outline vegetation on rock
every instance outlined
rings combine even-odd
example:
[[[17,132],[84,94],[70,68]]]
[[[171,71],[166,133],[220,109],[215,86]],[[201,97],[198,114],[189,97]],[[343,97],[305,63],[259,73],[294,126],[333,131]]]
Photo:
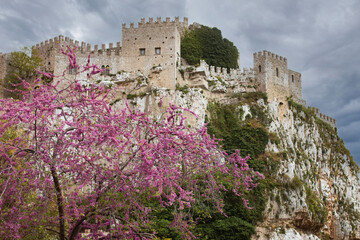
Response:
[[[181,55],[189,64],[194,65],[199,64],[200,60],[205,60],[209,65],[214,66],[230,68],[238,68],[238,61],[239,53],[237,48],[232,42],[225,38],[223,38],[220,30],[216,28],[211,28],[203,25],[199,28],[196,28],[186,33],[185,34],[181,41]]]
[[[22,96],[16,90],[24,90],[21,83],[21,79],[26,79],[26,81],[30,81],[36,79],[37,72],[34,70],[41,66],[42,60],[37,54],[36,50],[31,50],[25,47],[21,51],[11,52],[8,58],[8,67],[6,75],[4,80],[5,84],[5,88],[9,91],[5,91],[5,97],[9,97],[18,98]]]

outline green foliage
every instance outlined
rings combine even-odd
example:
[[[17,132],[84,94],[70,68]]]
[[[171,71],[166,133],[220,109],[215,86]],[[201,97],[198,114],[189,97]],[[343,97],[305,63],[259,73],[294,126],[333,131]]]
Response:
[[[338,204],[340,208],[339,210],[346,212],[348,216],[352,223],[351,224],[353,225],[353,223],[359,221],[360,219],[360,212],[356,210],[354,206],[354,202],[350,202],[348,199],[340,198],[338,202]],[[352,226],[354,231],[356,231],[356,227],[357,226]]]
[[[250,109],[253,117],[253,119],[248,119],[243,122],[240,120],[242,117],[242,108],[236,105],[222,105],[215,103],[210,103],[208,109],[212,118],[208,126],[208,133],[211,135],[215,135],[217,138],[222,139],[223,149],[229,153],[233,153],[235,149],[240,149],[240,152],[243,157],[250,155],[251,157],[248,161],[249,165],[257,171],[263,172],[266,163],[265,159],[259,160],[258,157],[265,153],[265,148],[269,140],[268,134],[264,126],[268,123],[268,119],[262,109],[255,105],[252,105]]]
[[[322,224],[324,224],[326,220],[327,216],[327,212],[326,207],[325,205],[309,187],[305,187],[306,191],[306,201],[308,208],[312,215],[313,220]]]
[[[169,238],[173,240],[180,240],[181,236],[175,229],[170,227],[170,225],[174,218],[173,219],[172,209],[170,208],[164,208],[157,205],[157,207],[153,208],[152,219],[155,222],[154,229],[156,233],[156,237],[159,239],[164,239]]]
[[[278,137],[276,133],[270,132],[269,134],[269,138],[271,143],[274,143],[278,146],[280,143],[280,138]]]
[[[197,28],[185,34],[181,41],[181,55],[189,64],[194,65],[199,64],[200,60],[203,59],[210,65],[229,68],[238,68],[238,62],[237,62],[239,54],[238,50],[230,40],[223,38],[220,30],[216,28],[211,28],[206,26],[202,26],[199,28]]]
[[[321,240],[331,240],[331,238],[329,234],[325,233],[321,232],[323,233],[320,233],[320,236]]]
[[[198,206],[196,213],[198,213],[193,216],[198,219],[198,224],[194,227],[194,231],[200,239],[250,239],[251,235],[255,233],[255,226],[257,222],[263,219],[263,212],[265,208],[266,200],[264,196],[264,184],[260,183],[257,188],[253,189],[251,193],[245,193],[245,198],[249,199],[250,205],[255,207],[251,210],[245,208],[241,199],[231,191],[222,192],[222,197],[224,201],[224,212],[226,216],[221,214],[213,208],[208,207],[212,205],[205,202],[202,206]],[[222,182],[227,189],[231,189],[231,186],[227,180],[223,178]],[[217,179],[222,178],[220,174]]]
[[[23,88],[19,87],[13,86],[13,84],[17,84],[21,82],[18,77],[23,79],[28,82],[30,82],[35,79],[36,75],[35,69],[42,65],[42,59],[38,55],[36,50],[31,50],[25,46],[21,51],[15,52],[10,53],[8,60],[8,66],[7,73],[4,80],[5,84],[5,88],[13,90],[18,88],[24,90]],[[5,97],[12,97],[16,99],[22,97],[18,94],[6,91],[5,92]]]
[[[316,116],[313,110],[295,102],[293,99],[289,98],[288,97],[288,102],[290,109],[297,110],[294,112],[294,116],[296,117],[300,117],[303,120],[307,122],[311,121],[311,119],[316,118]],[[305,118],[302,117],[298,114],[302,112],[304,112],[305,116]]]
[[[301,189],[303,185],[303,183],[300,178],[296,175],[295,175],[291,181],[290,186],[293,189]]]
[[[181,73],[182,78],[184,78],[184,71],[185,73],[184,69],[179,69],[180,75]]]
[[[199,233],[199,239],[219,239],[228,240],[235,239],[233,240],[242,239],[250,239],[251,235],[255,233],[255,227],[251,224],[245,221],[240,218],[233,216],[229,216],[231,217],[216,220],[211,222],[207,222],[202,224],[198,224],[196,229]]]
[[[128,100],[131,100],[136,98],[137,96],[137,94],[127,94],[127,96],[126,96]]]
[[[268,142],[268,134],[264,128],[260,123],[257,127],[254,121],[248,122],[244,124],[240,121],[239,117],[241,116],[241,110],[234,105],[220,105],[216,103],[209,104],[209,111],[211,115],[211,120],[208,126],[208,130],[209,134],[214,135],[218,138],[223,140],[223,149],[231,153],[236,149],[240,149],[242,156],[246,156],[250,154],[252,159],[256,159],[259,155],[264,153],[266,145]]]
[[[189,87],[186,85],[179,87],[181,86],[177,84],[176,86],[176,90],[179,91],[180,91],[185,94],[187,94],[189,91]]]
[[[263,92],[251,92],[243,94],[239,96],[238,95],[238,99],[240,97],[243,102],[248,103],[253,103],[259,100],[259,99],[263,99],[266,104],[267,102],[267,94]]]
[[[254,232],[254,227],[258,221],[262,220],[266,202],[267,201],[266,190],[274,187],[275,183],[271,178],[267,178],[267,175],[271,175],[277,168],[277,163],[272,158],[262,157],[269,139],[268,133],[264,127],[267,121],[266,115],[263,110],[256,106],[251,106],[252,110],[253,119],[248,119],[245,121],[241,121],[243,112],[241,105],[221,105],[217,103],[211,103],[208,108],[211,118],[208,125],[208,133],[222,140],[223,147],[227,152],[231,153],[236,149],[240,149],[242,157],[250,154],[251,158],[248,161],[249,165],[257,171],[265,173],[266,177],[257,187],[245,196],[254,208],[252,210],[246,209],[233,192],[227,192],[223,193],[223,197],[225,205],[224,212],[229,218],[224,217],[220,214],[211,213],[211,218],[203,218],[195,229],[201,235],[201,239],[249,239]],[[227,182],[223,183],[227,188]]]

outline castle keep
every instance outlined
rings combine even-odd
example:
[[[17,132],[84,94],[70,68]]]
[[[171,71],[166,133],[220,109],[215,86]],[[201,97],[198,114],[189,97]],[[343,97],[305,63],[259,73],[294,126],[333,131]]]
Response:
[[[205,61],[201,61],[199,66],[189,66],[181,57],[181,36],[189,29],[187,17],[180,21],[177,16],[172,22],[168,17],[163,22],[161,18],[155,19],[151,18],[147,21],[143,17],[138,24],[122,25],[122,38],[120,42],[92,46],[88,43],[76,41],[62,35],[33,46],[43,60],[43,65],[41,70],[53,73],[59,77],[66,68],[65,77],[70,78],[77,74],[77,70],[69,67],[67,57],[62,54],[59,46],[64,46],[76,47],[77,59],[79,64],[86,64],[90,53],[92,62],[104,69],[103,73],[90,81],[94,83],[101,83],[109,85],[116,84],[121,85],[124,94],[142,94],[156,88],[175,90],[182,87],[200,88],[206,99],[222,101],[228,97],[238,93],[261,91],[267,93],[269,103],[275,101],[280,104],[280,115],[287,107],[287,100],[290,96],[298,104],[307,105],[302,98],[302,85],[301,74],[287,68],[287,59],[267,51],[254,53],[253,58],[254,68],[246,69],[228,69],[215,66],[209,66]],[[0,80],[5,78],[7,65],[7,54],[0,54]],[[316,114],[322,119],[335,127],[337,121],[320,113],[317,108]],[[87,79],[87,74],[84,72],[77,75],[77,79]],[[2,80],[0,95],[4,96],[4,88]]]

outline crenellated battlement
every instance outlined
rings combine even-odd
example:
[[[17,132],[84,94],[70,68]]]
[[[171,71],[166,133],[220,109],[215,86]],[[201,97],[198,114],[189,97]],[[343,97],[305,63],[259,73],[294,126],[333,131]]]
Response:
[[[107,74],[112,75],[124,71],[129,72],[140,71],[147,76],[152,85],[176,90],[176,85],[184,81],[184,84],[201,87],[214,93],[227,94],[260,91],[267,93],[269,102],[273,101],[284,102],[290,97],[299,104],[306,105],[302,97],[302,85],[301,74],[287,68],[287,58],[266,50],[261,51],[253,54],[254,63],[253,68],[236,69],[211,66],[201,59],[199,67],[185,65],[181,59],[181,38],[188,29],[188,18],[184,17],[182,21],[178,16],[171,20],[169,16],[164,19],[160,17],[155,18],[151,17],[147,19],[143,18],[137,23],[122,24],[122,40],[116,43],[105,43],[93,45],[89,43],[72,39],[66,36],[60,35],[37,44],[31,48],[37,50],[39,55],[43,60],[42,70],[62,74],[64,69],[68,69],[67,74],[71,75],[75,72],[69,70],[66,56],[61,55],[60,45],[66,50],[66,44],[75,50],[80,63],[85,64],[88,59],[88,54],[91,53],[93,62],[107,71],[100,76],[104,79]],[[0,78],[6,71],[7,54],[0,53]],[[315,108],[314,110],[319,118],[336,127],[336,120],[321,113]],[[162,71],[155,76],[152,70],[153,66],[162,66]],[[81,77],[87,78],[85,72]],[[197,27],[201,24],[192,24]],[[182,72],[182,77],[178,76]]]
[[[236,69],[230,68],[225,68],[213,66],[209,66],[204,60],[200,60],[200,66],[195,70],[199,71],[203,71],[207,72],[212,76],[228,76],[229,78],[234,77],[238,75],[243,75],[254,74],[254,69],[252,68],[243,68],[243,70],[239,69],[241,68]]]
[[[318,118],[329,124],[334,128],[336,128],[337,124],[337,123],[336,119],[330,117],[322,113],[321,113],[319,109],[315,107],[310,107],[308,108],[312,109]]]
[[[281,61],[285,63],[287,63],[287,58],[278,55],[266,50],[263,50],[263,52],[259,51],[259,52],[253,54],[255,60],[256,59],[263,57],[266,58],[270,58]]]
[[[32,46],[32,49],[36,49],[41,52],[45,51],[54,50],[60,51],[60,46],[64,47],[68,45],[72,48],[76,48],[75,52],[78,53],[87,53],[92,52],[96,54],[104,54],[104,53],[112,55],[118,55],[121,50],[121,43],[117,42],[115,46],[114,43],[103,44],[100,45],[100,49],[98,45],[94,45],[93,49],[90,43],[82,42],[84,41],[80,42],[78,40],[74,40],[69,37],[61,35],[60,35],[48,40],[47,40],[35,45],[36,46]]]
[[[163,26],[174,26],[172,25],[187,27],[188,25],[188,18],[186,17],[183,18],[183,22],[182,23],[179,19],[179,17],[175,17],[175,20],[171,21],[170,22],[170,17],[168,17],[164,20],[166,21],[162,21],[161,17],[157,17],[156,21],[154,21],[154,18],[150,17],[148,21],[145,21],[145,18],[141,18],[141,20],[138,24],[136,28],[135,25],[133,22],[131,22],[128,28],[125,23],[123,25],[122,23],[122,28],[125,29],[138,29],[150,27]]]

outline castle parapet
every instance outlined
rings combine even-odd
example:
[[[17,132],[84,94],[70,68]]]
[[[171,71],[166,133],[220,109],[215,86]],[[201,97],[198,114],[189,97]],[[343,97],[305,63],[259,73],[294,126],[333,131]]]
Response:
[[[263,52],[259,51],[259,52],[253,54],[254,58],[255,59],[263,57],[266,58],[272,58],[280,61],[283,62],[287,63],[287,58],[278,55],[266,50],[263,50]]]
[[[180,17],[175,17],[175,19],[174,21],[170,21],[170,19],[168,16],[163,22],[161,17],[157,17],[155,22],[154,19],[155,18],[150,17],[147,22],[146,22],[145,18],[141,18],[140,22],[138,22],[138,25],[139,26],[135,27],[134,23],[130,23],[129,28],[127,28],[126,23],[122,24],[122,28],[125,29],[132,29],[143,28],[149,26],[155,25],[156,24],[157,26],[161,25],[165,26],[169,25],[184,26],[188,27],[188,18],[186,17],[184,17],[182,23],[179,18]]]
[[[107,50],[106,45],[107,44],[101,44],[101,50],[99,50],[99,45],[94,45],[94,47],[92,50],[91,44],[83,41],[79,44],[79,40],[74,40],[69,37],[65,37],[61,35],[60,35],[48,40],[46,40],[33,46],[32,45],[32,49],[36,49],[40,51],[40,52],[51,51],[59,51],[60,49],[60,44],[63,48],[67,45],[73,49],[75,49],[75,52],[79,53],[88,54],[89,52],[93,52],[98,54],[102,54],[103,52],[107,52],[109,56],[110,55],[119,55],[121,50],[121,43],[117,42],[115,47],[114,48],[114,43],[109,43],[109,47]]]
[[[319,109],[315,107],[310,107],[310,109],[312,109],[317,117],[323,121],[329,124],[334,128],[338,127],[337,126],[337,122],[336,119],[330,117],[322,113],[321,113]]]

